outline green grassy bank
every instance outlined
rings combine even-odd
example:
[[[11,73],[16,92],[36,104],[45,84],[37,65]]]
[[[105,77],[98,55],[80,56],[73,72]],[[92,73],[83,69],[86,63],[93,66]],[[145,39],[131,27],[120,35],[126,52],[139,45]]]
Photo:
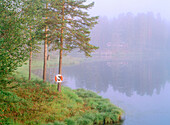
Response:
[[[9,81],[11,81],[9,85],[4,89],[0,89],[0,124],[30,124],[28,125],[37,124],[64,125],[88,125],[108,123],[120,123],[121,116],[123,112],[121,109],[110,103],[109,99],[104,99],[100,96],[93,92],[82,89],[73,90],[67,87],[62,87],[62,93],[58,93],[56,86],[48,83],[44,83],[38,80],[34,81],[29,81],[22,79],[15,79],[12,76]]]

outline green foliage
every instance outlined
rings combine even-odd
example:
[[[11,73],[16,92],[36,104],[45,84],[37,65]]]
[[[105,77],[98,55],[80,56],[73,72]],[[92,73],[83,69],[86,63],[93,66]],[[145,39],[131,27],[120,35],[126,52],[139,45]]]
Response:
[[[48,26],[49,30],[49,38],[52,43],[51,50],[62,49],[70,52],[71,50],[79,48],[80,52],[82,51],[87,55],[85,56],[90,56],[91,52],[98,48],[99,47],[94,46],[89,43],[90,41],[90,30],[97,22],[98,17],[90,17],[90,15],[86,11],[94,6],[94,2],[89,4],[85,5],[86,0],[52,0],[49,4],[48,12],[49,11],[47,22],[46,22]]]
[[[1,96],[0,101],[2,101],[10,103],[18,102],[22,100],[21,98],[20,98],[15,94],[11,92],[2,90],[0,88],[0,98]]]
[[[96,116],[94,122],[97,124],[103,124],[104,123],[104,119],[103,115],[105,114],[100,113],[96,113]]]
[[[67,125],[63,122],[55,121],[53,125]]]
[[[28,0],[26,1],[22,1],[23,6],[22,8],[22,12],[21,12],[23,15],[25,22],[25,26],[26,26],[25,30],[26,30],[29,37],[27,45],[29,47],[29,51],[33,51],[38,52],[39,48],[40,49],[39,45],[40,45],[38,33],[36,32],[39,32],[38,26],[42,24],[43,22],[44,24],[44,21],[42,17],[43,17],[43,13],[45,1],[43,0]]]
[[[25,46],[27,46],[27,35],[24,29],[25,27],[26,26],[22,25],[23,21],[23,18],[21,18],[21,13],[20,13],[16,10],[20,3],[19,2],[9,1],[2,0],[1,4],[0,5],[0,25],[1,23],[0,30],[0,47],[1,45],[0,52],[0,81],[6,77],[7,75],[8,74],[15,70],[17,67],[21,66],[22,63],[28,59],[28,55],[27,51],[29,49]]]
[[[43,6],[43,2],[40,0],[33,1],[31,0],[24,1],[20,0],[16,1],[12,0],[5,1],[7,0],[1,0],[0,5],[0,34],[0,47],[1,45],[0,52],[0,75],[1,87],[3,82],[3,87],[5,87],[7,83],[6,83],[4,78],[5,78],[11,73],[19,67],[27,60],[28,60],[29,55],[29,51],[30,51],[36,50],[40,47],[36,46],[38,45],[36,33],[36,25],[40,23],[42,19],[41,12]],[[30,49],[32,46],[31,50]]]
[[[83,118],[81,118],[77,120],[77,124],[80,125],[93,125],[93,121],[89,120],[91,119]]]
[[[13,120],[9,118],[3,118],[5,119],[0,118],[0,124],[5,125],[22,125],[20,123],[16,122]]]
[[[92,98],[100,98],[98,99],[102,98],[102,97],[91,91],[88,91],[84,89],[79,89],[75,90],[76,94],[79,94],[77,95],[83,98],[91,97]]]
[[[97,111],[96,115],[95,113],[95,119],[93,115],[94,114],[90,114],[83,116],[90,119],[94,121],[96,122],[94,123],[101,124],[105,121],[105,123],[115,123],[119,121],[120,121],[121,117],[122,113],[123,115],[123,110],[122,110],[114,105],[110,103],[111,102],[107,99],[104,99],[100,96],[99,96],[95,93],[91,91],[87,91],[83,89],[76,89],[78,90],[74,90],[79,97],[83,98],[83,100],[86,104],[88,106]],[[88,117],[89,116],[91,117]]]
[[[67,118],[66,120],[65,118],[65,123],[68,125],[76,125],[77,124],[75,120],[71,118]]]
[[[78,103],[83,103],[83,100],[82,99],[78,97],[78,95],[72,92],[70,88],[66,87],[65,88],[63,91],[66,95],[67,94],[70,99],[73,100]]]
[[[87,113],[83,115],[84,118],[89,119],[92,121],[95,121],[96,118],[96,114],[91,112],[87,112]]]

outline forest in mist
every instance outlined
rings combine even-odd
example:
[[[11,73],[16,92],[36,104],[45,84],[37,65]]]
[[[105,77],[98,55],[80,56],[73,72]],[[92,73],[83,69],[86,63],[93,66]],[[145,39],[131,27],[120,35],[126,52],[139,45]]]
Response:
[[[99,22],[92,31],[91,36],[92,40],[93,41],[91,42],[100,47],[99,51],[101,51],[101,52],[105,50],[111,52],[111,53],[120,52],[129,53],[127,52],[138,53],[167,53],[170,49],[170,38],[169,34],[170,30],[170,24],[167,20],[162,19],[160,14],[154,14],[153,12],[143,13],[139,13],[135,15],[129,12],[129,13],[124,14],[120,14],[119,16],[115,18],[109,19],[106,17],[100,17]]]

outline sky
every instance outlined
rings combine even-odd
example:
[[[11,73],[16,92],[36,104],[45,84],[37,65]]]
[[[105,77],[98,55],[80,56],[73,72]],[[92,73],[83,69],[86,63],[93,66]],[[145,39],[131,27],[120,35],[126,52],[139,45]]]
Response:
[[[134,14],[145,12],[143,13],[152,12],[155,14],[155,15],[159,13],[163,19],[170,20],[170,0],[87,0],[87,2],[95,2],[95,6],[90,10],[90,14],[94,16],[94,15],[101,16],[107,16],[109,18],[117,17],[120,13],[125,13],[130,12]]]

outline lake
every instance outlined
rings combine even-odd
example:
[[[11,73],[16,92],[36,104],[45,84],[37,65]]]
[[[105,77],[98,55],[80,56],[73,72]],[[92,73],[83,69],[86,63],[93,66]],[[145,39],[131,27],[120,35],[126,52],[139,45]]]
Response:
[[[64,82],[63,85],[67,86],[73,89],[84,88],[96,92],[105,98],[109,98],[112,103],[122,108],[125,112],[125,120],[123,125],[170,125],[170,81],[170,61],[166,59],[151,59],[147,60],[143,59],[135,60],[124,60],[108,59],[104,61],[98,61],[86,62],[76,65],[63,67]],[[54,77],[57,72],[57,68],[49,68],[47,77],[49,81],[54,82]],[[38,75],[40,71],[36,70],[33,72]]]

